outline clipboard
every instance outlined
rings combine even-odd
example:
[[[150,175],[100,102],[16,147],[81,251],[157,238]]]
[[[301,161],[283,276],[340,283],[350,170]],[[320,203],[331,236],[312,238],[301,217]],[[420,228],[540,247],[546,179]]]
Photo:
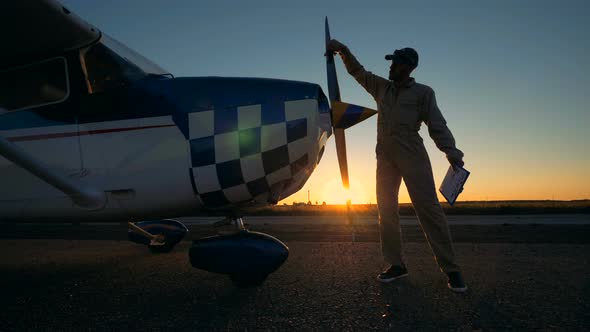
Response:
[[[457,167],[456,171],[452,166],[450,166],[439,188],[439,191],[451,206],[453,205],[461,192],[462,192],[464,184],[465,184],[470,174],[471,173],[462,167]]]

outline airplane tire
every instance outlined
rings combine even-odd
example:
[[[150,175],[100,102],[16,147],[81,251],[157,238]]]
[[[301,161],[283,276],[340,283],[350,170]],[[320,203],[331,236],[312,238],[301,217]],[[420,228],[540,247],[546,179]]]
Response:
[[[247,274],[243,274],[235,275],[235,274],[229,276],[233,283],[239,288],[248,288],[260,286],[264,281],[268,275]]]

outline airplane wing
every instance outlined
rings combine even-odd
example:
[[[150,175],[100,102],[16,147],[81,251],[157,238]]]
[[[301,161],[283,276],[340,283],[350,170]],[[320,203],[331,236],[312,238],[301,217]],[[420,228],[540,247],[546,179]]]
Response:
[[[55,1],[51,0],[2,0],[0,4],[0,39],[2,43],[2,52],[0,52],[0,68],[20,65],[41,58],[45,58],[60,54],[67,50],[76,49],[92,43],[100,38],[100,31],[83,20]]]

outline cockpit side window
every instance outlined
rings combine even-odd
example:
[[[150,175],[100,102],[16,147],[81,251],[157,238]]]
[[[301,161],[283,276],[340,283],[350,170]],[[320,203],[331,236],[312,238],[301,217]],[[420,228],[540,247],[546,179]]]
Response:
[[[47,105],[61,102],[67,99],[69,92],[69,86],[66,61],[63,57],[59,57],[28,65],[15,68],[0,72],[0,113],[8,111],[13,111]]]
[[[81,51],[81,59],[88,82],[88,87],[89,93],[94,93],[104,91],[116,87],[122,86],[147,77],[156,77],[169,74],[163,69],[119,42],[107,35],[103,34],[99,42]]]
[[[86,51],[84,59],[88,81],[90,86],[91,93],[99,92],[120,86],[126,85],[129,83],[142,78],[147,75],[141,69],[118,55],[101,42],[93,46]]]

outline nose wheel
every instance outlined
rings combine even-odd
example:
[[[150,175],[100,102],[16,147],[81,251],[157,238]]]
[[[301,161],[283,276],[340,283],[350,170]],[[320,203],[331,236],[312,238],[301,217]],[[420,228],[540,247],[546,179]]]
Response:
[[[230,274],[229,277],[232,281],[236,287],[243,288],[248,288],[260,286],[268,276],[267,274],[247,273],[236,273],[234,274]],[[248,232],[243,222],[243,218],[237,217],[235,218],[227,218],[219,222],[214,224],[215,226],[234,225],[236,233],[241,232]]]
[[[237,287],[244,288],[260,286],[267,277],[284,263],[288,256],[288,247],[277,239],[267,234],[247,230],[241,217],[229,217],[212,224],[217,227],[234,226],[228,231],[218,232],[219,235],[203,238],[194,241],[189,253],[190,260],[193,267],[207,271],[227,275]]]

